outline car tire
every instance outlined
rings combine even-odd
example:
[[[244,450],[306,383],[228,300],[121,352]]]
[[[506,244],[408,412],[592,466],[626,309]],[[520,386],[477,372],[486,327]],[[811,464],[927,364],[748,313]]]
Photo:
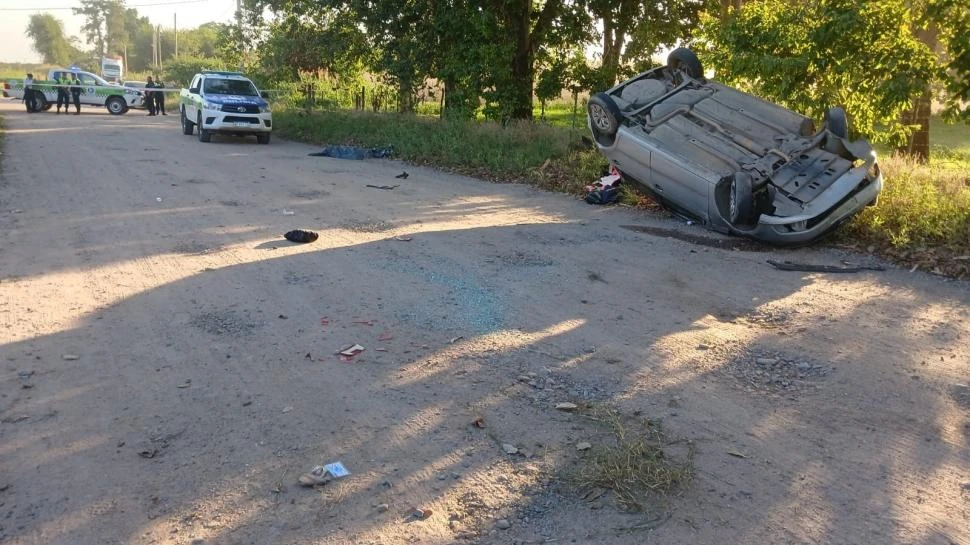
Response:
[[[42,93],[36,91],[35,96],[35,111],[39,112],[47,110],[50,108],[50,104]]]
[[[118,97],[110,97],[106,102],[105,106],[110,114],[115,115],[121,115],[127,112],[128,108],[124,100]]]
[[[270,143],[271,135],[270,133],[266,133],[264,134],[258,134],[256,135],[258,144],[262,144],[265,145]]]
[[[729,221],[736,226],[749,226],[753,224],[757,216],[754,199],[752,178],[749,174],[742,172],[734,173],[730,183],[729,204]]]
[[[704,72],[702,63],[694,52],[690,49],[681,47],[674,50],[668,55],[667,62],[668,68],[672,70],[681,70],[685,72],[692,78],[700,80],[704,78]]]
[[[834,135],[840,138],[848,138],[848,122],[846,113],[844,109],[840,107],[833,107],[828,110],[825,115],[825,128]]]
[[[611,138],[616,135],[622,115],[619,108],[613,99],[607,93],[599,92],[589,98],[587,108],[592,128],[596,134]]]
[[[201,114],[200,114],[197,120],[198,130],[198,140],[201,142],[206,143],[211,141],[211,132],[203,128]]]
[[[180,110],[180,117],[183,135],[192,135],[193,133],[194,124],[188,120],[185,114],[184,110]]]

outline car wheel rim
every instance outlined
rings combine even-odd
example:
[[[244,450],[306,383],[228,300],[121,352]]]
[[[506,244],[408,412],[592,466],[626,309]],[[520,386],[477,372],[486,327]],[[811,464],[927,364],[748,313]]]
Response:
[[[599,129],[605,131],[610,129],[610,123],[603,108],[595,104],[591,109],[591,115],[595,126]]]

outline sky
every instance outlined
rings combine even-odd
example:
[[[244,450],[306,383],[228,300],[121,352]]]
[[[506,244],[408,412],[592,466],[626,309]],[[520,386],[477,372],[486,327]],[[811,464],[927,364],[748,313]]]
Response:
[[[70,8],[80,6],[80,0],[0,0],[0,62],[41,63],[41,56],[32,48],[32,41],[25,35],[30,15],[37,13],[50,13],[62,21],[67,36],[76,36],[84,43],[84,37],[80,29],[84,18],[75,16]],[[179,29],[196,27],[207,22],[230,22],[234,16],[236,0],[126,0],[126,6],[137,9],[140,16],[147,16],[152,23],[169,29],[173,27],[176,18]],[[27,4],[37,6],[28,8]]]

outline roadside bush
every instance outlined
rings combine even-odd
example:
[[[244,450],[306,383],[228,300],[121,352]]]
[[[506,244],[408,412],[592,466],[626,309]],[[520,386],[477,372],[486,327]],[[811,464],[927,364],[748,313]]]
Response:
[[[843,237],[849,236],[871,244],[886,244],[895,248],[919,248],[930,246],[970,250],[970,174],[966,168],[954,168],[944,160],[937,160],[931,165],[925,165],[905,157],[893,156],[881,161],[885,184],[877,206],[865,209],[843,232]]]

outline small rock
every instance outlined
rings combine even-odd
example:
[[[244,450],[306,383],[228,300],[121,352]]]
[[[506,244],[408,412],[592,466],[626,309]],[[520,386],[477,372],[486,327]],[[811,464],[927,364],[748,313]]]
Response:
[[[78,355],[70,354],[63,354],[63,359],[67,361],[71,361],[78,360],[79,356]]]
[[[386,502],[381,504],[377,505],[376,510],[381,513],[387,512],[389,510],[389,506]]]
[[[513,454],[517,454],[518,452],[518,448],[511,444],[506,443],[506,444],[501,445],[505,453],[512,455]]]
[[[577,409],[579,407],[574,403],[568,402],[556,403],[555,409],[563,411],[572,411]]]
[[[757,358],[756,363],[760,365],[773,365],[779,361],[775,358]]]
[[[579,451],[585,451],[590,449],[592,445],[588,442],[580,442],[576,444],[576,449]]]
[[[510,528],[511,528],[511,523],[506,519],[499,519],[496,524],[496,527],[502,530],[506,530]]]
[[[808,363],[806,362],[802,362],[797,365],[797,369],[802,372],[806,372],[810,370],[811,370],[812,366]]]

